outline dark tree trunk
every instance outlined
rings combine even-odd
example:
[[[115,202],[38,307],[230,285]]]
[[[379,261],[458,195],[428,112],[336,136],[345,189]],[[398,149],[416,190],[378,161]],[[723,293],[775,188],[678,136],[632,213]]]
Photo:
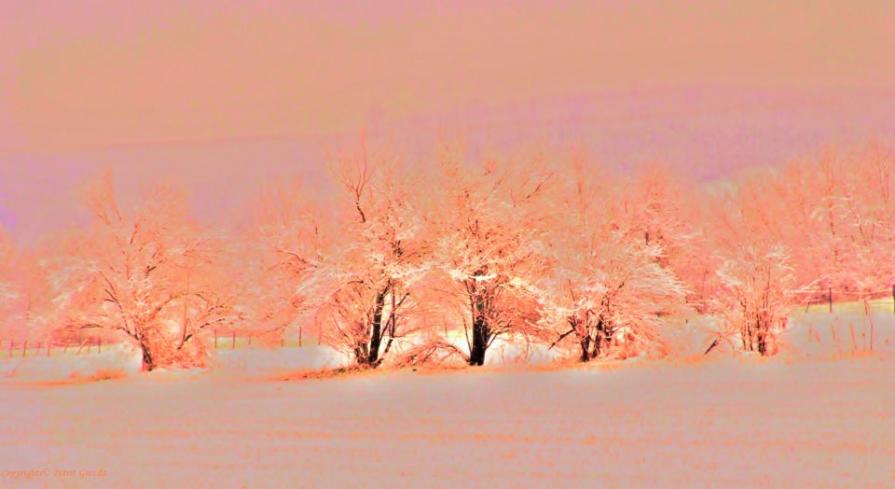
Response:
[[[594,338],[592,341],[592,351],[589,359],[594,359],[599,357],[609,345],[609,341],[611,338],[611,334],[608,329],[604,320],[600,318],[597,323],[596,328],[596,333]]]
[[[379,351],[382,339],[382,314],[384,306],[385,297],[387,289],[377,294],[374,309],[373,321],[372,323],[370,345],[367,361],[368,365],[375,367],[379,364]]]
[[[763,325],[761,320],[759,320],[756,325],[756,338],[757,348],[761,356],[767,356],[767,337],[765,327],[765,325]]]
[[[583,362],[588,362],[591,358],[590,348],[591,340],[590,336],[585,336],[580,339],[581,350],[580,361]]]
[[[479,366],[484,365],[486,352],[491,335],[490,327],[484,317],[478,316],[473,323],[472,340],[472,346],[468,363],[472,366]]]
[[[356,363],[361,366],[367,365],[368,359],[369,359],[369,355],[364,347],[359,346],[354,348],[354,352]]]
[[[142,352],[142,363],[141,370],[147,372],[151,372],[156,366],[150,350],[148,346],[144,344],[139,344]]]

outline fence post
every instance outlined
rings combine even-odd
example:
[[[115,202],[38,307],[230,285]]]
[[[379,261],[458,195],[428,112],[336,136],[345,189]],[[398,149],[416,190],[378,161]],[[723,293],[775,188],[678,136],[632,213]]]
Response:
[[[231,349],[235,349],[236,339],[236,334],[234,330],[232,333],[232,336]]]
[[[302,346],[302,327],[299,327],[298,342],[298,347],[301,348]]]
[[[870,326],[869,349],[870,352],[873,352],[874,342],[874,323],[869,306],[869,299],[865,296],[863,300],[864,304],[865,315],[869,322]]]
[[[248,345],[251,346],[252,344],[252,336],[253,335],[249,334],[248,339]]]
[[[832,313],[833,311],[832,289],[833,288],[829,288],[828,291],[828,297],[829,309],[829,313]]]
[[[28,343],[27,339],[26,339],[23,344],[23,348],[22,350],[23,354],[23,358],[25,358],[27,353],[27,343]]]

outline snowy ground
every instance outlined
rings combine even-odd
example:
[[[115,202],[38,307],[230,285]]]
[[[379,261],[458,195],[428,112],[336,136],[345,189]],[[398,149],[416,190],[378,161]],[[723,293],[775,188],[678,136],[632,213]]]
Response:
[[[432,373],[401,372],[324,380],[273,382],[235,380],[212,374],[158,374],[96,383],[53,387],[14,383],[0,384],[0,469],[0,487],[155,487],[500,486],[734,487],[892,487],[895,483],[895,378],[891,361],[869,358],[840,362],[795,363],[725,360],[696,366],[647,363],[614,369]],[[10,471],[46,470],[28,481]],[[93,471],[94,475],[54,475],[56,470]]]
[[[808,325],[833,339],[828,325],[848,330],[849,318],[808,313],[791,329],[789,342],[804,348],[815,344],[816,353],[788,353],[771,360],[717,356],[703,363],[633,361],[601,367],[540,371],[503,367],[435,374],[407,371],[318,380],[274,382],[261,377],[284,368],[317,367],[334,361],[325,351],[302,349],[220,351],[217,368],[209,372],[162,372],[94,383],[47,385],[37,373],[71,360],[54,356],[41,368],[18,363],[17,374],[0,380],[0,487],[455,487],[572,487],[894,487],[895,481],[895,361],[889,356],[833,355],[822,336],[808,334]],[[123,352],[110,349],[90,358],[108,367],[132,360]],[[892,313],[878,318],[879,338],[891,337]],[[86,360],[79,367],[85,375],[92,365]]]

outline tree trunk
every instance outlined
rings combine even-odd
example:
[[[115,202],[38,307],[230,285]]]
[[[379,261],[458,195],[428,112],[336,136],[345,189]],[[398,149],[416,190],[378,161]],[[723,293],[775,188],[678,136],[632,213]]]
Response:
[[[591,340],[590,336],[587,335],[580,339],[581,352],[580,357],[580,362],[587,362],[591,359],[590,356],[590,346]]]
[[[368,366],[376,367],[379,363],[379,353],[382,337],[382,315],[385,297],[388,289],[386,289],[376,295],[374,308],[374,312],[372,324],[370,344],[367,361]]]
[[[486,351],[491,335],[490,329],[484,317],[478,316],[473,323],[472,342],[472,347],[470,353],[468,365],[472,366],[480,366],[484,365]]]
[[[147,345],[141,343],[140,346],[142,353],[142,361],[141,370],[146,372],[150,372],[155,369],[156,366],[153,358],[149,348]]]
[[[603,350],[608,352],[610,348],[615,346],[614,334],[614,330],[609,328],[609,324],[605,324],[603,330],[603,345],[602,343]]]
[[[756,332],[755,332],[757,348],[758,351],[761,356],[767,356],[768,351],[767,346],[767,342],[768,326],[763,320],[759,319],[756,324]]]
[[[595,336],[592,342],[592,351],[590,357],[591,360],[597,358],[608,348],[611,335],[603,318],[600,318],[597,323]]]
[[[362,366],[366,365],[369,359],[369,355],[362,346],[358,346],[354,348],[355,360],[356,364]]]

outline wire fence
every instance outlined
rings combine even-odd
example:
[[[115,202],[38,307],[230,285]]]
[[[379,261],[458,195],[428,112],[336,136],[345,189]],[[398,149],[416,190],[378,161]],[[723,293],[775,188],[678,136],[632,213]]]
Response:
[[[5,357],[8,358],[18,357],[22,358],[47,356],[48,357],[60,355],[85,355],[93,353],[100,354],[104,349],[108,351],[117,344],[106,342],[98,338],[94,339],[92,338],[77,342],[57,341],[51,340],[49,341],[9,340],[0,344],[5,350]]]
[[[234,349],[238,346],[251,346],[259,344],[258,338],[250,334],[240,336],[234,331],[223,334],[217,331],[214,333],[213,346],[216,349]],[[286,340],[286,336],[280,337],[276,346],[281,347],[291,346],[292,342]],[[296,346],[303,347],[303,340],[300,332],[298,337]],[[265,343],[270,346],[270,342]]]
[[[800,289],[789,294],[793,297],[794,305],[805,306],[806,310],[811,306],[826,305],[830,313],[834,313],[836,304],[862,303],[866,313],[870,312],[870,302],[892,297],[892,311],[895,315],[895,284],[891,289],[865,290],[854,290],[834,289],[830,287],[823,288]]]
[[[52,340],[38,341],[26,339],[0,341],[0,358],[25,358],[63,356],[78,356],[96,354],[110,351],[122,343],[115,342],[96,337],[75,340]],[[302,329],[298,328],[298,337],[290,339],[282,337],[272,344],[269,340],[264,340],[251,334],[240,334],[236,331],[225,332],[215,331],[213,337],[212,348],[222,350],[265,345],[279,348],[313,346],[319,344],[319,339],[309,345],[303,337]]]

